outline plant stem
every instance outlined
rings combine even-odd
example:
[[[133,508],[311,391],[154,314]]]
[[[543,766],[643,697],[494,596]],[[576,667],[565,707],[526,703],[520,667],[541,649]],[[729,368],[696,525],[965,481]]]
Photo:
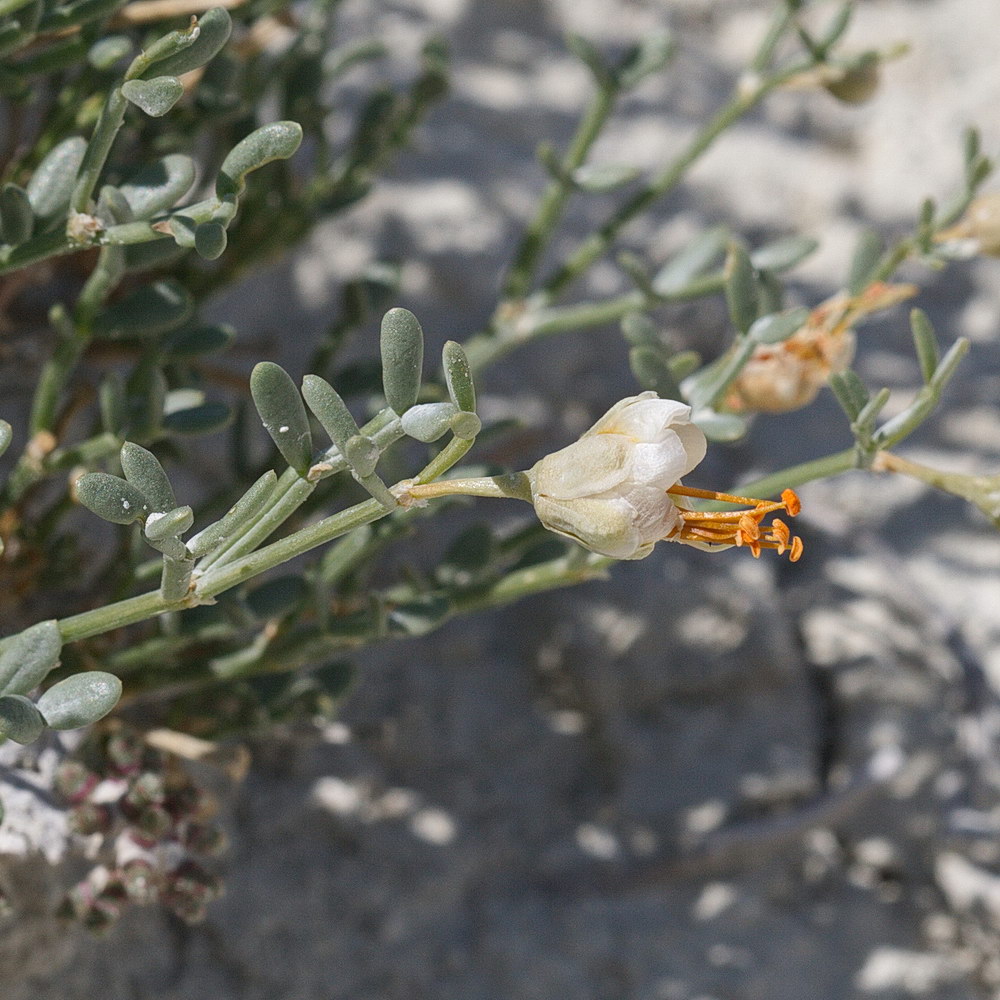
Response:
[[[63,619],[58,622],[59,631],[64,644],[93,636],[142,621],[175,609],[179,610],[190,606],[187,600],[166,603],[157,590]]]
[[[784,488],[794,488],[815,480],[830,477],[856,468],[856,451],[853,447],[793,466],[737,487],[739,491],[750,496],[765,498],[779,495]]]
[[[631,221],[678,185],[694,162],[711,146],[718,137],[754,107],[770,92],[790,78],[812,66],[812,61],[807,61],[759,79],[752,87],[736,95],[731,102],[718,112],[671,164],[615,211],[601,227],[585,241],[572,256],[546,280],[543,287],[549,297],[553,297],[567,287],[605,253],[623,228]]]
[[[527,229],[512,264],[504,285],[504,294],[508,299],[521,299],[529,290],[538,262],[563,214],[567,200],[573,191],[572,172],[581,166],[613,109],[618,92],[617,87],[609,83],[598,89],[560,166],[561,176],[553,178],[543,197],[537,213]]]
[[[499,498],[514,498],[531,502],[530,481],[525,473],[517,472],[501,476],[460,479],[440,480],[426,484],[413,484],[405,491],[409,496],[418,499],[429,499],[452,495],[462,495]]]
[[[90,206],[90,200],[118,132],[124,121],[124,117],[128,102],[118,85],[111,91],[103,108],[84,156],[71,202],[71,210],[80,213],[86,213]]]
[[[58,623],[64,643],[86,638],[172,611],[212,602],[215,596],[249,579],[364,525],[386,516],[391,512],[377,499],[370,499],[315,523],[258,550],[200,573],[192,590],[182,600],[166,600],[158,590],[64,619]],[[473,442],[455,438],[421,471],[416,481],[425,481],[448,468],[467,452]],[[292,486],[304,482],[294,473],[295,480],[284,495],[298,497]]]

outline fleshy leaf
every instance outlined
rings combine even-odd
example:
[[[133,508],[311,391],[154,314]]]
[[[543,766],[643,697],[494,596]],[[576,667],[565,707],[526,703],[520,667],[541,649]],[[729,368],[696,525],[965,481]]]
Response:
[[[104,473],[98,472],[85,474],[77,483],[77,495],[81,503],[98,516],[113,523],[130,524],[145,517],[150,511],[145,498],[141,492],[124,479]]]
[[[253,519],[264,507],[276,484],[276,474],[270,470],[255,482],[245,494],[223,518],[201,531],[188,541],[188,548],[196,556],[203,556],[225,542],[231,534]]]
[[[162,280],[138,288],[125,298],[104,309],[95,319],[93,326],[94,337],[116,339],[130,337],[151,337],[178,327],[190,317],[194,309],[194,302],[188,292],[175,280]]]
[[[220,197],[238,194],[242,191],[246,174],[278,159],[287,159],[293,155],[301,143],[303,134],[301,126],[294,122],[283,121],[269,124],[257,129],[238,143],[226,157],[220,169],[216,189]]]
[[[26,190],[34,214],[39,218],[47,219],[63,213],[67,210],[76,180],[87,146],[86,140],[81,137],[71,137],[59,143],[43,159],[28,183]]]
[[[145,498],[151,511],[158,512],[169,511],[177,507],[177,501],[167,475],[159,461],[153,453],[132,442],[126,442],[122,447],[120,456],[122,467],[126,480],[138,489]]]
[[[5,695],[0,698],[0,735],[22,745],[34,742],[41,734],[45,727],[45,720],[36,707],[28,698],[20,695]]]
[[[695,279],[700,276],[721,257],[727,245],[729,234],[725,227],[714,227],[700,234],[670,259],[653,278],[651,284],[656,293],[661,296],[668,297],[678,294]]]
[[[461,411],[451,402],[442,402],[418,404],[408,409],[402,417],[401,422],[404,433],[418,441],[429,443],[437,440],[449,431],[452,418]]]
[[[197,36],[189,45],[154,63],[149,71],[159,76],[166,75],[178,76],[205,65],[217,54],[229,38],[232,28],[232,22],[230,16],[224,8],[219,7],[208,10],[197,21]]]
[[[274,362],[261,362],[254,367],[250,380],[251,394],[264,426],[282,455],[291,467],[304,476],[311,465],[312,449],[312,439],[308,419],[302,397],[288,373]]]
[[[747,332],[749,337],[760,344],[775,344],[786,340],[804,326],[809,316],[809,310],[805,308],[796,308],[784,312],[774,313],[761,317],[755,321]]]
[[[442,355],[447,386],[451,399],[460,410],[475,412],[476,406],[476,395],[468,359],[462,347],[456,341],[448,341],[444,346]]]
[[[418,320],[410,311],[400,308],[395,308],[388,311],[383,318],[381,326],[381,347],[384,389],[387,402],[396,413],[401,415],[417,402],[420,386],[423,360],[423,332]]]
[[[331,440],[345,457],[347,441],[360,432],[357,424],[342,398],[327,381],[317,375],[307,375],[303,378],[302,395],[305,401]]]
[[[753,266],[745,249],[737,244],[732,244],[728,252],[725,271],[725,294],[731,320],[736,328],[742,333],[746,333],[758,315],[758,292]]]
[[[118,188],[129,203],[135,216],[141,219],[147,218],[171,208],[190,190],[195,180],[195,163],[188,155],[174,153],[144,167]]]
[[[12,246],[16,246],[31,238],[34,226],[34,216],[28,194],[24,189],[13,183],[6,183],[0,191],[0,240]]]
[[[114,708],[121,696],[122,684],[119,678],[112,674],[101,671],[87,671],[64,679],[43,693],[36,706],[49,727],[60,730],[81,728],[99,720]]]
[[[62,642],[61,636],[55,620],[48,620],[37,624],[6,640],[0,647],[0,692],[7,694],[25,694],[35,688],[58,663]]]
[[[228,237],[226,229],[220,222],[210,221],[197,225],[194,234],[194,244],[196,251],[203,259],[214,260],[221,256],[226,249]]]
[[[752,252],[750,258],[753,266],[759,270],[768,270],[774,272],[782,272],[790,269],[812,254],[819,246],[818,240],[798,235],[776,240]]]
[[[188,506],[184,506],[162,513],[154,512],[148,516],[144,529],[145,537],[152,542],[160,542],[168,538],[176,538],[188,530],[193,523],[193,510]]]
[[[225,404],[217,402],[207,402],[191,407],[172,411],[166,414],[162,421],[162,429],[170,434],[184,436],[195,436],[213,433],[226,427],[232,420],[232,410]]]
[[[168,113],[184,93],[184,86],[176,76],[159,76],[148,80],[129,80],[122,85],[122,94],[131,102],[151,117],[160,117]]]

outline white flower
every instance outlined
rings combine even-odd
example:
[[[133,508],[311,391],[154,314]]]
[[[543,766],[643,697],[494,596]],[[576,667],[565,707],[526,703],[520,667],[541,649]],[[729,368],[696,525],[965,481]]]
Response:
[[[652,391],[620,401],[576,442],[540,460],[528,473],[536,514],[547,529],[571,538],[592,551],[618,559],[640,559],[649,554],[656,542],[680,530],[682,516],[667,491],[704,459],[707,445],[704,434],[690,422],[691,408],[677,401],[660,399]]]
[[[703,431],[691,423],[691,408],[646,392],[620,401],[576,442],[540,460],[531,470],[492,477],[459,479],[422,483],[409,480],[398,483],[392,491],[401,507],[410,507],[436,497],[456,495],[514,498],[531,502],[543,526],[599,554],[616,559],[638,559],[647,556],[659,540],[676,541],[712,551],[743,545],[757,558],[763,549],[772,549],[796,562],[802,552],[802,543],[778,517],[763,525],[766,515],[782,511],[793,517],[799,512],[799,499],[791,489],[784,490],[779,501],[759,500],[680,485],[680,479],[694,469],[705,456],[707,444]],[[683,505],[687,496],[746,507],[736,510],[699,512]]]

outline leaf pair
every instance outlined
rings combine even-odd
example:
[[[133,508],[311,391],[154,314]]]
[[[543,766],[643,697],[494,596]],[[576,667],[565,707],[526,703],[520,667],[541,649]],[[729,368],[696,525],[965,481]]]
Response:
[[[22,744],[34,742],[46,727],[57,729],[75,729],[97,721],[113,708],[122,693],[121,681],[113,675],[102,671],[89,671],[67,678],[45,691],[35,704],[27,696],[58,663],[62,642],[57,623],[51,619],[36,625],[0,643],[0,736]]]

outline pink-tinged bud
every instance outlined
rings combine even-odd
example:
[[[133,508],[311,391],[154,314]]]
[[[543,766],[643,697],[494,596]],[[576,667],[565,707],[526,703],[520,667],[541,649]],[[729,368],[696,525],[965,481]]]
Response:
[[[914,285],[875,282],[856,296],[841,294],[828,299],[813,310],[804,326],[785,341],[758,346],[727,393],[726,408],[734,412],[754,412],[777,413],[793,411],[810,403],[833,374],[845,371],[853,359],[856,341],[853,325],[869,314],[894,306],[917,293]]]
[[[959,221],[953,226],[937,234],[937,241],[960,240],[971,240],[978,252],[989,256],[1000,256],[1000,192],[990,192],[974,198]]]

